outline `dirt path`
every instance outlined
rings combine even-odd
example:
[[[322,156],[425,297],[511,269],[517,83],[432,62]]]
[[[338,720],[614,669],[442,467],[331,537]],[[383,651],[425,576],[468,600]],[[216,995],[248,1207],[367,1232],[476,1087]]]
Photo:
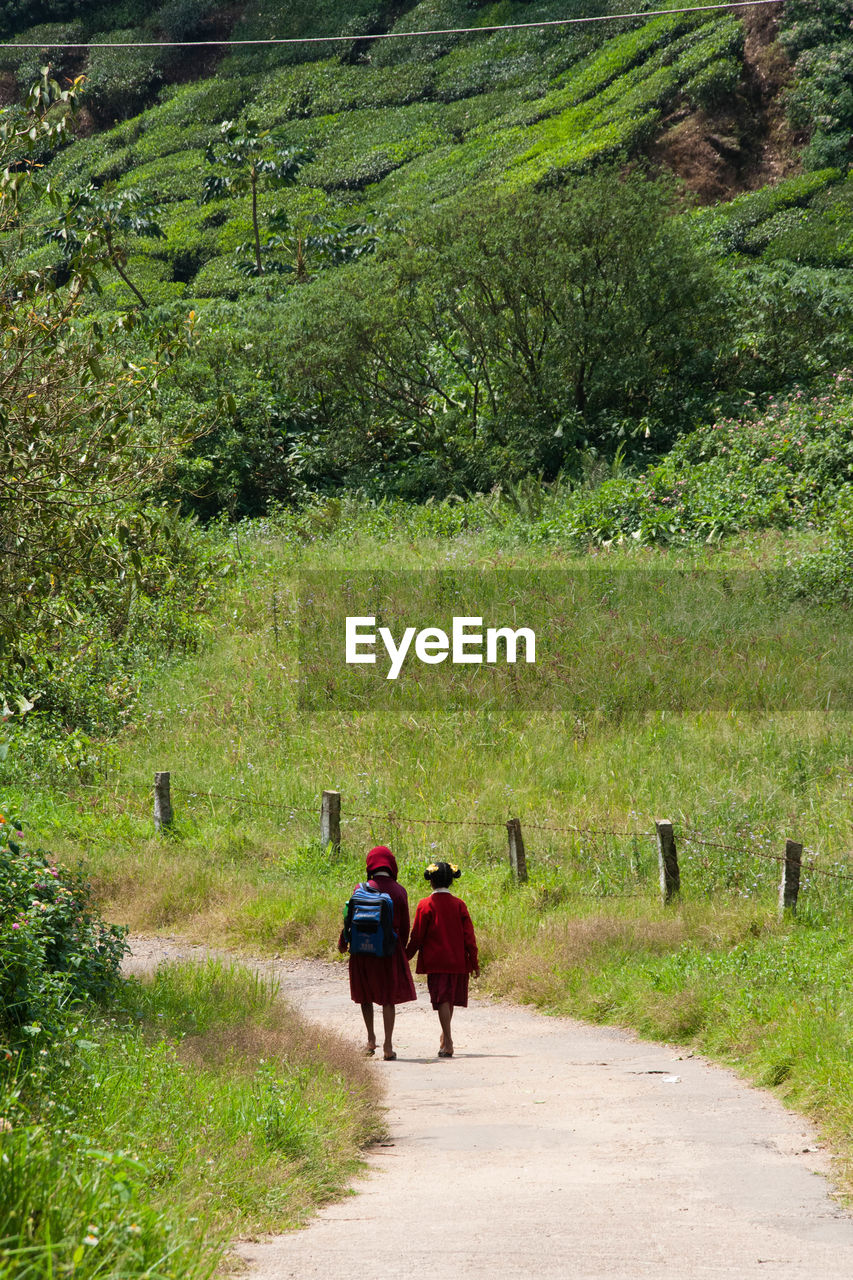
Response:
[[[478,1280],[767,1280],[849,1280],[853,1273],[853,1220],[829,1196],[826,1161],[807,1122],[786,1111],[772,1096],[745,1085],[732,1074],[664,1046],[643,1043],[626,1032],[542,1016],[525,1008],[478,1001],[454,1019],[455,1059],[437,1060],[438,1022],[420,988],[418,1003],[399,1010],[395,1063],[375,1062],[387,1089],[391,1143],[372,1152],[356,1195],[322,1211],[306,1229],[265,1242],[240,1244],[251,1280],[321,1280],[350,1275]],[[360,1016],[349,998],[345,967],[315,962],[257,962],[277,974],[284,994],[310,1018],[361,1039]],[[162,958],[193,958],[205,949],[167,939],[136,941],[132,966],[149,967]]]

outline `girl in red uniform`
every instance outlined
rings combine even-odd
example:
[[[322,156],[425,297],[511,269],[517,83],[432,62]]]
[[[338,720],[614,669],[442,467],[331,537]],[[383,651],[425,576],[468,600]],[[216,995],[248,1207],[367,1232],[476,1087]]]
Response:
[[[404,949],[408,940],[410,919],[407,892],[397,882],[398,868],[394,854],[385,846],[376,846],[367,854],[366,867],[370,887],[391,897],[394,910],[393,926],[399,942],[390,956],[349,955],[349,975],[352,1000],[360,1005],[367,1035],[366,1053],[371,1057],[377,1048],[374,1021],[374,1003],[382,1006],[384,1035],[383,1054],[385,1060],[395,1060],[392,1040],[397,1004],[416,1000],[416,991]],[[337,946],[341,952],[347,951],[347,941],[342,930]]]
[[[424,874],[432,887],[432,894],[418,903],[410,937],[405,953],[409,960],[418,952],[417,973],[426,973],[432,1006],[438,1013],[441,1029],[441,1036],[438,1057],[453,1057],[451,1022],[455,1006],[467,1007],[469,973],[479,976],[478,951],[473,925],[466,904],[450,892],[449,886],[462,872],[452,864],[440,862],[430,864]]]

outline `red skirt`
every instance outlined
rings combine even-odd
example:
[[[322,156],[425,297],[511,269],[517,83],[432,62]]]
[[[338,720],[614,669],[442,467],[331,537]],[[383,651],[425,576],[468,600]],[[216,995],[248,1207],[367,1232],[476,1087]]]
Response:
[[[349,960],[349,970],[351,997],[354,1002],[361,1004],[371,1003],[381,1005],[391,1004],[396,1005],[416,999],[416,992],[408,961],[403,948],[398,945],[390,957],[379,957],[367,955],[350,955]]]
[[[469,975],[465,973],[430,973],[427,978],[427,984],[433,1009],[437,1009],[440,1004],[447,1003],[454,1007],[467,1007],[468,997]]]

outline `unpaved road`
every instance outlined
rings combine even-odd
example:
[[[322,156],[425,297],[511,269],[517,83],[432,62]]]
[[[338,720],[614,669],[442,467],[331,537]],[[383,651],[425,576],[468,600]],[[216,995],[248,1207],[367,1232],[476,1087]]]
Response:
[[[375,1149],[355,1195],[323,1210],[307,1228],[265,1242],[239,1244],[251,1280],[335,1280],[339,1277],[490,1280],[844,1280],[853,1278],[853,1220],[829,1195],[826,1158],[807,1122],[786,1111],[772,1096],[741,1083],[733,1074],[665,1046],[643,1043],[628,1033],[540,1015],[525,1008],[480,1001],[454,1015],[455,1059],[437,1060],[438,1024],[421,987],[417,1004],[400,1008],[395,1039],[398,1061],[374,1066],[386,1084],[391,1144]],[[257,962],[276,973],[285,996],[309,1017],[362,1041],[360,1014],[349,998],[345,967],[314,962]],[[132,967],[147,968],[162,958],[202,956],[204,949],[169,939],[135,941]]]

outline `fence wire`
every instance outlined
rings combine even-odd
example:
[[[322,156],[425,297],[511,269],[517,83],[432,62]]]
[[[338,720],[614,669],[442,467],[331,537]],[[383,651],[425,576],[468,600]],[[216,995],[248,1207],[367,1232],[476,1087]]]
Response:
[[[399,814],[392,810],[384,812],[368,812],[348,810],[340,815],[343,822],[352,820],[399,825],[412,825],[454,827],[472,827],[482,829],[506,830],[507,820],[463,818],[446,818]],[[285,813],[291,818],[298,813],[317,818],[318,807],[287,804],[281,801],[269,801],[256,797],[209,791],[190,790],[179,786],[173,789],[186,798],[207,801],[221,801],[248,808],[258,807]],[[533,821],[521,818],[523,830],[542,831],[594,839],[598,837],[636,841],[654,839],[656,832],[627,829],[565,825]],[[709,839],[697,832],[686,830],[678,834],[679,843],[731,852],[745,858],[755,858],[783,865],[787,860],[785,855]],[[801,871],[853,884],[853,874],[820,866],[813,860],[817,855],[812,852],[809,859],[800,862]],[[641,897],[640,893],[618,894],[585,893],[578,891],[571,896]],[[145,786],[150,793],[151,786]]]

